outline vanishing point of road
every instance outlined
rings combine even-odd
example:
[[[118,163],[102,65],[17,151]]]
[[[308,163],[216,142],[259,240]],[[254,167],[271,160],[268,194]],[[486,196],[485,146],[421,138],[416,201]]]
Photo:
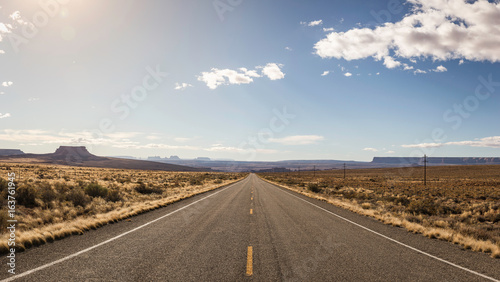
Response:
[[[270,184],[252,174],[242,181],[208,192],[132,218],[75,236],[17,253],[16,275],[8,274],[5,262],[0,279],[22,281],[250,281],[481,281],[498,281],[500,277],[500,260],[491,258],[486,254],[463,250],[460,246],[410,233],[401,228],[396,228]]]

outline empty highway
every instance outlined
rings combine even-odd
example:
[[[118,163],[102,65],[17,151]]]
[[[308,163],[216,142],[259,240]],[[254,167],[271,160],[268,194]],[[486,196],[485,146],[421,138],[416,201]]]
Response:
[[[16,275],[10,275],[4,262],[0,279],[22,281],[300,281],[498,281],[500,277],[500,260],[491,258],[486,254],[472,252],[446,242],[430,239],[393,227],[382,224],[373,219],[361,216],[317,200],[311,199],[270,184],[252,174],[242,181],[168,206],[148,213],[75,236],[17,253]]]

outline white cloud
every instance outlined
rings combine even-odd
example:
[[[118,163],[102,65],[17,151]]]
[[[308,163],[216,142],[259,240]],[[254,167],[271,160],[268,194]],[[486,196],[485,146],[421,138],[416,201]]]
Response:
[[[377,72],[376,75],[380,75],[380,72]]]
[[[0,33],[10,33],[10,31],[8,27],[3,23],[0,23]]]
[[[347,72],[343,74],[345,75],[344,76],[348,77],[352,76],[352,73]]]
[[[410,60],[430,58],[437,60],[446,61],[452,59],[459,59],[475,61],[481,61],[500,62],[500,13],[500,1],[491,2],[484,0],[472,1],[458,0],[441,1],[429,0],[408,0],[414,6],[411,13],[406,15],[400,22],[388,22],[373,29],[369,28],[353,28],[345,32],[332,32],[315,44],[316,53],[323,58],[333,58],[349,60],[365,59],[371,57],[380,60],[393,52],[395,57],[405,58]]]
[[[482,147],[500,148],[500,136],[491,136],[493,137],[476,138],[475,140],[463,141],[455,141],[443,143],[425,143],[405,145],[401,145],[401,147],[408,148],[435,148],[439,147],[452,145],[459,146]]]
[[[441,65],[439,66],[433,71],[438,72],[446,72],[447,70],[447,68]]]
[[[6,113],[4,114],[0,113],[0,119],[6,118],[11,116],[11,114],[10,113]]]
[[[465,62],[464,61],[462,58],[459,62],[459,65],[461,65]]]
[[[30,97],[29,99],[28,97],[28,102],[32,102],[40,100],[39,98],[35,97]]]
[[[0,50],[0,54],[5,54],[5,51],[4,50]]]
[[[175,141],[181,143],[183,143],[193,140],[193,138],[183,137],[178,137],[174,138]]]
[[[304,145],[313,144],[318,142],[324,140],[324,136],[314,135],[297,135],[293,136],[289,136],[281,138],[270,138],[269,141],[275,143],[277,143],[285,145]]]
[[[414,67],[407,64],[403,64],[404,66],[404,70],[410,70],[414,69]]]
[[[183,90],[187,88],[188,87],[193,87],[193,85],[186,83],[175,83],[175,85],[174,89],[177,90]]]
[[[396,152],[394,151],[387,151],[384,153],[389,154],[393,154]]]
[[[487,137],[470,141],[449,142],[445,143],[447,145],[472,146],[470,147],[483,147],[500,148],[500,136],[493,136],[491,137]]]
[[[226,69],[220,70],[212,67],[211,72],[202,72],[201,76],[199,76],[197,80],[205,82],[207,86],[211,89],[216,89],[219,85],[238,84],[247,84],[254,81],[252,78],[244,73],[239,72],[234,70]]]
[[[329,74],[331,72],[329,71],[324,71],[321,75],[321,76],[325,76]]]
[[[317,21],[305,22],[300,22],[300,24],[309,26],[310,27],[317,26],[322,24],[322,20],[315,20]]]
[[[216,68],[212,68],[210,72],[202,72],[200,76],[197,77],[198,80],[205,82],[207,86],[211,89],[216,89],[219,85],[240,84],[248,84],[252,82],[254,78],[259,78],[265,75],[272,80],[282,79],[284,77],[284,73],[281,72],[280,67],[282,66],[275,63],[269,63],[264,67],[257,66],[256,69],[262,69],[262,75],[257,72],[257,70],[249,70],[245,68],[240,68],[237,70],[225,69],[221,70]]]
[[[416,69],[414,72],[414,74],[423,74],[427,73],[427,71],[419,69]]]
[[[402,145],[401,146],[401,147],[406,148],[435,148],[440,147],[444,144],[440,143],[420,143],[420,144]]]
[[[334,31],[334,28],[332,27],[328,28],[323,28],[324,33],[325,32],[329,32]]]
[[[364,148],[363,151],[364,151],[378,152],[378,149],[367,147],[368,148]]]
[[[270,80],[278,80],[284,78],[285,74],[280,70],[280,66],[283,66],[275,63],[269,63],[262,69],[262,73],[267,76]]]
[[[286,48],[285,46],[285,50],[289,51],[293,51],[291,50],[293,49],[287,46]]]
[[[385,56],[384,59],[384,63],[383,63],[386,67],[390,69],[395,68],[401,65],[401,62],[394,60],[393,58],[389,56]]]
[[[0,91],[0,95],[4,95],[5,93],[6,92]]]
[[[6,82],[2,82],[2,86],[7,87],[9,87],[14,84],[13,83],[12,81],[4,81]]]

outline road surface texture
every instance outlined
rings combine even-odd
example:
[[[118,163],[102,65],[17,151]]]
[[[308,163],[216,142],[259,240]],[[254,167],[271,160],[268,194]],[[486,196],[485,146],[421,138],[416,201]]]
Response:
[[[242,181],[168,206],[124,221],[28,250],[17,254],[16,275],[8,274],[5,256],[0,279],[22,281],[266,281],[497,281],[500,277],[500,260],[491,258],[486,254],[470,252],[456,245],[410,233],[400,228],[392,227],[317,200],[311,199],[267,183],[253,174]]]

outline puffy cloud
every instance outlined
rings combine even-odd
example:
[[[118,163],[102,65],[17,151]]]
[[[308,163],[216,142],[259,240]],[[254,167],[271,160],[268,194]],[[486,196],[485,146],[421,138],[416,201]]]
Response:
[[[193,85],[186,83],[176,83],[174,89],[177,90],[183,90],[187,88],[188,87],[193,87]]]
[[[445,61],[452,59],[498,62],[500,61],[500,12],[500,1],[491,2],[484,0],[473,1],[457,0],[442,1],[428,0],[408,0],[414,7],[413,12],[405,16],[401,21],[393,23],[389,22],[375,28],[353,28],[345,32],[332,32],[315,44],[316,54],[323,58],[333,58],[349,60],[363,59],[372,57],[378,60],[384,59],[384,64],[388,67],[395,67],[388,58],[390,55],[411,60],[428,57],[437,60]]]
[[[277,143],[285,145],[305,145],[317,143],[319,141],[324,140],[324,136],[314,135],[297,135],[293,136],[289,136],[281,138],[270,138],[269,141],[275,143]]]
[[[433,71],[438,72],[446,72],[447,70],[447,68],[441,65],[439,66]]]
[[[352,73],[347,72],[343,74],[345,75],[344,76],[348,77],[352,76]]]
[[[216,68],[212,68],[210,72],[202,72],[200,76],[198,76],[198,80],[205,82],[207,86],[211,89],[216,89],[219,85],[238,84],[248,84],[252,82],[254,78],[259,78],[265,75],[271,80],[275,80],[284,78],[284,73],[280,69],[281,65],[274,63],[269,63],[264,67],[257,66],[256,69],[262,69],[262,74],[259,74],[257,70],[249,70],[245,68],[240,68],[237,70],[225,69],[221,70]]]
[[[384,63],[383,63],[386,67],[390,69],[395,68],[401,65],[401,62],[394,60],[393,58],[389,56],[385,56],[384,59]]]
[[[2,86],[7,87],[9,87],[14,84],[13,83],[12,81],[4,81],[6,82],[2,82]]]
[[[325,76],[329,74],[331,72],[329,71],[324,71],[321,75],[321,76]]]
[[[211,89],[216,89],[219,85],[236,84],[247,84],[253,81],[252,77],[249,76],[244,73],[239,72],[235,70],[226,69],[220,70],[216,68],[212,68],[210,72],[202,72],[201,76],[199,76],[197,80],[205,82],[207,86]]]
[[[414,74],[423,74],[427,73],[427,71],[419,69],[416,69],[414,72]]]
[[[285,75],[281,70],[280,67],[282,67],[282,65],[279,65],[275,63],[269,63],[262,69],[262,73],[267,76],[270,80],[276,80],[283,79]]]

